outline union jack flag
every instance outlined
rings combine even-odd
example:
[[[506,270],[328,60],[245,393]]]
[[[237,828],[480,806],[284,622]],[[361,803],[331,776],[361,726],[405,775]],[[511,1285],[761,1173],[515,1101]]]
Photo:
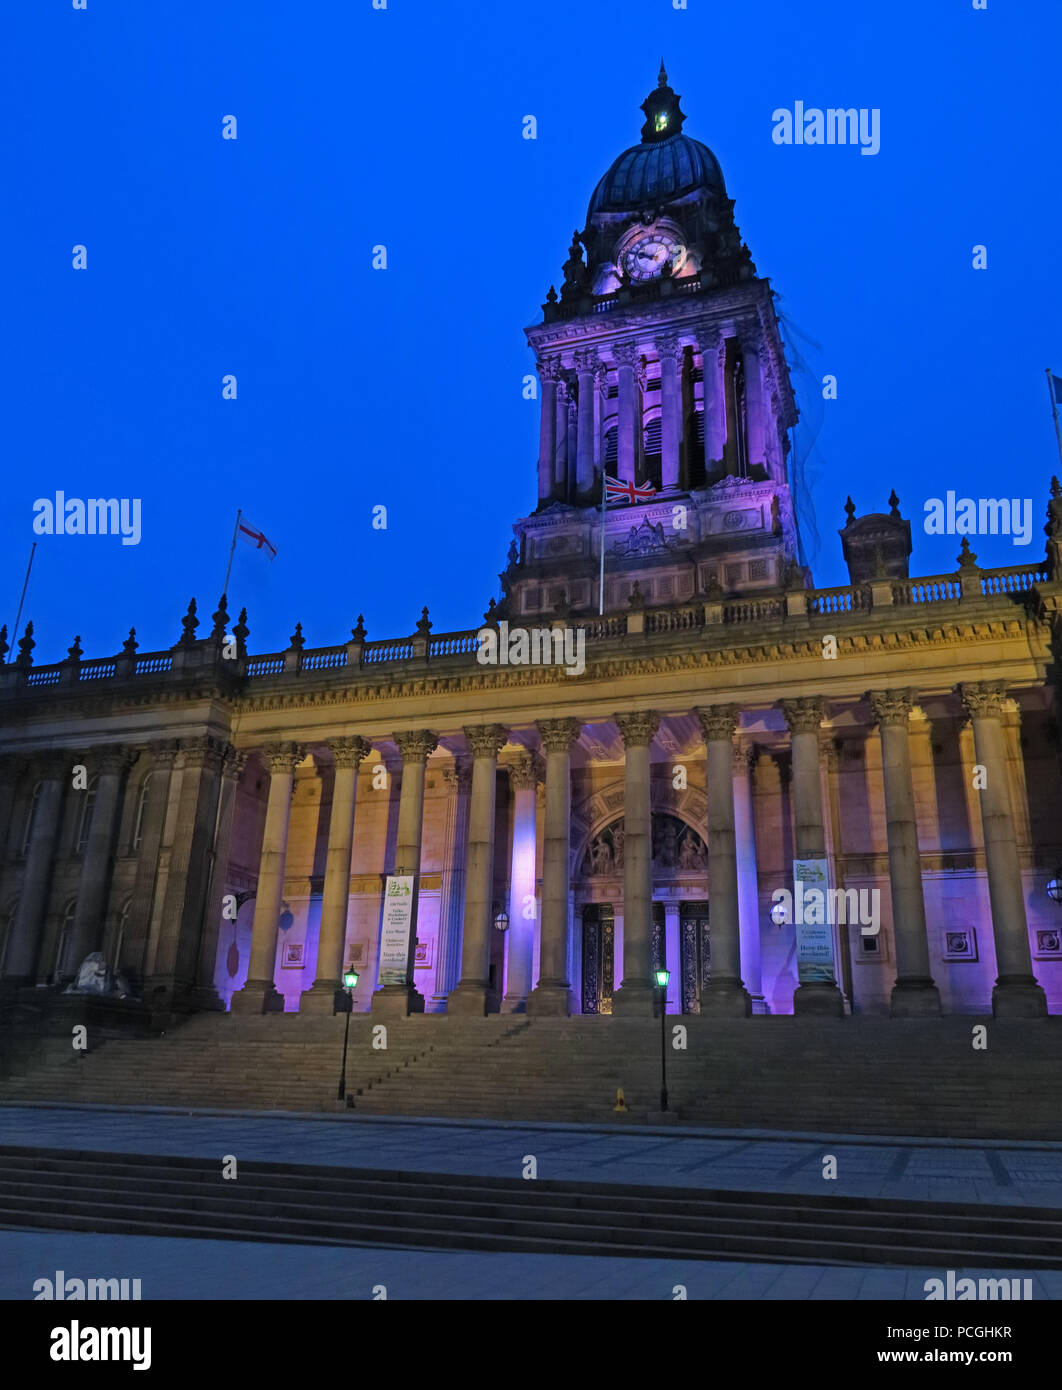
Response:
[[[606,474],[605,479],[606,503],[616,501],[625,501],[632,504],[638,501],[650,500],[655,494],[655,489],[649,482],[638,486],[634,482],[615,479]]]

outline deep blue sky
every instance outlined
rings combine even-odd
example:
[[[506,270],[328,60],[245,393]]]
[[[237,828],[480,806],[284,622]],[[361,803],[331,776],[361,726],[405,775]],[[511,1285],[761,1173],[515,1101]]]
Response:
[[[0,86],[5,142],[0,272],[4,276],[2,621],[12,622],[31,541],[32,501],[50,495],[142,497],[145,535],[137,548],[110,538],[42,538],[25,614],[36,622],[38,661],[60,660],[76,631],[88,656],[112,653],[134,623],[144,652],[173,644],[192,593],[207,621],[218,595],[237,506],[279,547],[274,564],[238,549],[230,606],[248,605],[252,651],[281,649],[299,618],[309,646],[342,642],[361,611],[374,638],[408,633],[426,602],[438,632],[477,625],[504,561],[514,519],[535,505],[537,407],[520,396],[531,358],[521,329],[536,319],[599,175],[637,135],[662,52],[694,135],[715,151],[759,272],[771,277],[783,310],[818,345],[813,365],[840,378],[837,402],[803,402],[823,424],[817,442],[818,585],[846,583],[836,532],[848,491],[863,511],[879,509],[894,484],[915,527],[914,572],[953,570],[958,538],[922,535],[922,501],[945,492],[1033,496],[1036,531],[1025,549],[1000,536],[974,543],[986,565],[1038,559],[1048,480],[1058,465],[1042,367],[1061,372],[1058,99],[1062,9],[1055,0],[990,1],[985,13],[963,0],[911,0],[855,7],[850,0],[691,0],[685,13],[663,0],[538,0],[532,5],[395,0],[379,13],[365,0],[88,1],[88,11],[39,0],[7,14]],[[881,108],[882,152],[773,145],[771,111],[804,104]],[[221,376],[238,375],[238,401],[221,400]],[[371,507],[389,506],[389,530],[371,530]],[[971,270],[973,244],[988,245],[989,270]],[[370,248],[386,243],[390,269],[372,270]],[[220,139],[224,115],[238,116],[238,141]],[[88,271],[70,268],[75,243],[88,246]],[[538,141],[520,138],[524,114],[538,117]]]

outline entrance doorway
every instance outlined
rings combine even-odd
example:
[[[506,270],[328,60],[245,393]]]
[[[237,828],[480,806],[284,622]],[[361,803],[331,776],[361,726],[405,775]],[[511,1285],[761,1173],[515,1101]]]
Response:
[[[699,1013],[701,989],[710,981],[711,962],[708,902],[681,902],[680,909],[680,938],[682,1006],[683,1013]]]
[[[586,904],[583,909],[582,972],[582,1013],[611,1015],[614,983],[614,951],[615,931],[613,904]]]

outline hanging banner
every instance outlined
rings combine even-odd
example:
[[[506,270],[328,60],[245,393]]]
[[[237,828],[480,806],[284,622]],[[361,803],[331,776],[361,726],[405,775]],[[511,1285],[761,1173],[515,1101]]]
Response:
[[[833,944],[833,928],[830,920],[828,859],[793,860],[794,887],[793,918],[796,932],[798,975],[799,983],[835,983],[835,966]]]
[[[415,879],[413,875],[391,875],[386,878],[378,978],[380,986],[406,984],[408,980],[409,951]]]

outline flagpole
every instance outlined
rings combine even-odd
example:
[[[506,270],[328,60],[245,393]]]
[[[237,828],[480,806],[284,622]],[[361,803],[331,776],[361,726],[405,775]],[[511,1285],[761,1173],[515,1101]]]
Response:
[[[235,548],[242,511],[238,508],[230,550],[222,593],[224,595],[228,595],[228,589]]]
[[[1055,431],[1060,460],[1062,464],[1062,430],[1060,426],[1055,390],[1051,368],[1045,369],[1051,404]]]
[[[603,588],[604,584],[605,550],[606,476],[605,460],[602,456],[601,465],[602,491],[601,506],[600,555],[599,600],[599,616],[603,614],[603,605],[604,599]]]
[[[37,546],[37,542],[33,542],[30,556],[20,598],[15,621],[11,636],[13,647],[18,635],[18,628],[21,617],[31,571]]]

